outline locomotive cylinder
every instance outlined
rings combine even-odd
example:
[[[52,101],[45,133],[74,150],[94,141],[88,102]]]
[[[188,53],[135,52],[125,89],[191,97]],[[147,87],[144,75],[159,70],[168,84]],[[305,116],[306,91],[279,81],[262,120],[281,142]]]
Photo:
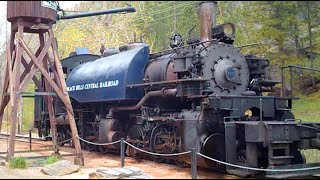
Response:
[[[99,143],[108,143],[117,141],[125,137],[125,132],[124,134],[121,130],[121,124],[119,120],[115,119],[102,119],[99,124]],[[119,149],[120,147],[120,145],[119,144],[115,144],[109,147],[112,148]]]

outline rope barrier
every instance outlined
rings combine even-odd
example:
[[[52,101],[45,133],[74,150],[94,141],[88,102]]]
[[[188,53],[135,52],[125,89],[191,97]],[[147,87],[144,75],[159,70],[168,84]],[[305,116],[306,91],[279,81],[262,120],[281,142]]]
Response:
[[[291,172],[300,171],[315,170],[320,169],[320,165],[319,167],[312,167],[296,169],[268,169],[249,167],[243,166],[229,163],[225,162],[212,158],[209,157],[200,153],[195,153],[198,155],[202,157],[221,164],[238,168],[256,171],[275,172]],[[158,156],[176,156],[183,155],[191,153],[191,151],[188,151],[179,153],[163,154],[146,151],[135,146],[131,144],[126,141],[124,141],[124,143],[133,148],[147,154]],[[82,142],[83,141],[90,144],[97,145],[110,145],[115,144],[121,142],[121,140],[109,143],[104,143],[102,144],[90,142],[81,138],[77,136],[75,137],[79,138]],[[65,141],[70,141],[72,138],[68,140]]]
[[[145,153],[158,156],[177,156],[191,153],[191,151],[184,152],[178,153],[166,154],[162,154],[150,152],[144,150],[136,147],[125,141],[124,141],[126,144],[133,148]]]
[[[111,145],[121,142],[121,140],[120,140],[113,142],[100,144],[98,143],[94,143],[83,139],[78,136],[76,136],[78,139],[89,144],[101,146]]]
[[[59,145],[70,141],[74,138],[70,138],[70,139],[60,142],[57,143],[57,145]]]
[[[196,153],[200,156],[207,159],[220,163],[226,165],[235,167],[243,169],[258,171],[273,172],[291,172],[298,171],[313,170],[320,169],[320,165],[319,167],[313,167],[297,169],[268,169],[258,168],[248,167],[232,164],[215,159],[211,158],[200,153]]]

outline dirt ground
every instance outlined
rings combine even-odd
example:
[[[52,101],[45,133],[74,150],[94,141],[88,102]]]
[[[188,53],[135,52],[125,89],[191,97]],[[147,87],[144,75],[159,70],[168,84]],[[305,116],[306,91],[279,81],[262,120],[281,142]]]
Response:
[[[83,152],[85,160],[85,166],[81,167],[81,170],[77,173],[65,176],[59,176],[55,177],[46,175],[41,172],[41,167],[29,167],[23,170],[11,169],[6,166],[0,166],[0,179],[12,178],[23,179],[88,179],[90,173],[96,171],[96,169],[106,167],[120,167],[121,165],[119,156],[111,154],[100,154],[96,152],[89,152],[84,150]],[[140,169],[145,173],[157,179],[191,179],[191,172],[190,168],[182,168],[178,166],[162,163],[158,164],[151,161],[145,160],[138,161],[126,156],[125,165],[128,166],[132,166],[136,167]],[[221,179],[236,179],[239,177],[214,172],[210,172],[201,170],[198,170],[198,178],[207,179],[207,178],[214,179],[218,178]],[[33,144],[33,150],[37,149],[41,149],[48,148],[49,142],[34,142],[38,144]],[[30,156],[38,156],[49,155],[53,152],[51,151],[47,152],[27,153],[21,155],[25,157]],[[29,148],[28,143],[20,142],[16,142],[16,150],[28,150]],[[0,139],[0,151],[2,152],[7,150],[7,144],[6,140]],[[74,151],[72,148],[64,147],[60,149],[60,154],[66,154],[70,153]],[[63,159],[69,160],[73,162],[73,157],[64,157]]]

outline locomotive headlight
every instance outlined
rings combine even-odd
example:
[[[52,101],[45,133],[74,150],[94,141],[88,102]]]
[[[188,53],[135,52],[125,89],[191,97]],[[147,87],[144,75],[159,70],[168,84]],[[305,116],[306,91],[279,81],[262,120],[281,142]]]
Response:
[[[225,24],[223,28],[225,36],[229,38],[235,37],[234,36],[235,32],[235,28],[233,24],[229,23],[228,23],[226,24]]]
[[[231,23],[227,23],[219,25],[218,25],[212,28],[212,38],[214,39],[229,38],[233,38],[235,34],[235,26]]]

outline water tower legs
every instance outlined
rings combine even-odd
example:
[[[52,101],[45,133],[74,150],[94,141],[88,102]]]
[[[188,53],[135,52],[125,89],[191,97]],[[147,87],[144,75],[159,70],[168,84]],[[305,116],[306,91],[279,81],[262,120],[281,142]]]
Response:
[[[26,22],[20,19],[16,22],[12,22],[12,33],[10,43],[7,47],[7,66],[3,93],[8,94],[2,98],[0,103],[0,132],[5,107],[7,106],[10,98],[11,114],[11,125],[9,145],[8,154],[7,158],[10,159],[14,156],[17,120],[18,104],[30,80],[32,80],[40,91],[46,92],[44,99],[47,105],[48,109],[53,142],[54,152],[58,153],[56,126],[54,114],[53,98],[50,94],[53,90],[58,97],[62,100],[66,108],[66,112],[69,118],[69,122],[73,140],[75,146],[77,157],[74,161],[83,166],[83,157],[79,139],[77,138],[78,134],[74,118],[73,109],[68,94],[60,59],[59,59],[57,47],[57,43],[52,30],[52,24],[47,24]],[[23,33],[33,33],[39,35],[39,48],[34,54],[23,39]],[[43,84],[39,81],[35,75],[39,70],[44,78]],[[23,55],[28,55],[30,62],[27,62],[27,58]],[[25,69],[22,72],[21,69]]]

